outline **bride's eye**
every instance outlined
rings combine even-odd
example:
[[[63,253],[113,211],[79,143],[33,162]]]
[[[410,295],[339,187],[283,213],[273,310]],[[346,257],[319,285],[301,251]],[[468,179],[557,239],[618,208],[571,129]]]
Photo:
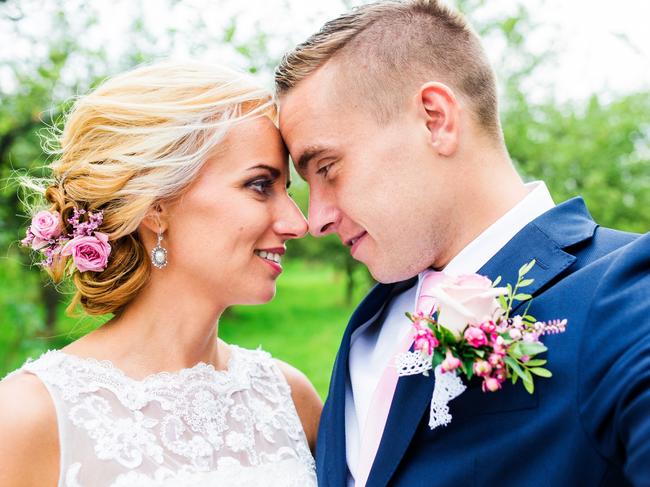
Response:
[[[269,195],[271,186],[273,185],[273,181],[268,178],[258,178],[249,182],[246,186],[256,192],[263,195]]]

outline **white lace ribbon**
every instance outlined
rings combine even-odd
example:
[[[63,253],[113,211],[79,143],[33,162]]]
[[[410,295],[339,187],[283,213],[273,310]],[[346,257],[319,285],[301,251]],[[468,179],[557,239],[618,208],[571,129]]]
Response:
[[[461,378],[457,376],[455,372],[450,372],[444,373],[440,365],[434,369],[435,383],[431,400],[429,426],[431,430],[439,426],[446,426],[451,423],[452,417],[449,411],[449,402],[457,397],[465,391],[466,387]],[[419,374],[420,373],[427,375],[432,366],[431,363],[431,358],[418,352],[412,352],[410,351],[396,356],[396,364],[397,372],[399,377]]]
[[[435,379],[435,385],[431,400],[429,426],[431,430],[439,426],[446,426],[451,422],[452,417],[449,411],[448,403],[457,397],[465,391],[466,387],[463,383],[461,378],[457,376],[455,372],[450,372],[444,373],[440,365],[434,369]]]
[[[395,364],[397,369],[398,377],[414,375],[421,373],[428,376],[428,372],[432,367],[431,358],[419,352],[410,351],[397,355],[395,358]]]

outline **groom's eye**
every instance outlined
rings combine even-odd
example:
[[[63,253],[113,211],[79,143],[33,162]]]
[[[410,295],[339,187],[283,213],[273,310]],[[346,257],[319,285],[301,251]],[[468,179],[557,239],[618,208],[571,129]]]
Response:
[[[331,162],[326,164],[319,168],[316,172],[319,176],[326,177],[330,171],[331,167],[333,166],[334,162]]]

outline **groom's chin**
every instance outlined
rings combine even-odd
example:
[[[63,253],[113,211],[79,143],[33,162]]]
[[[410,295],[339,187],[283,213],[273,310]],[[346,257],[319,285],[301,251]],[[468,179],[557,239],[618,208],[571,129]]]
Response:
[[[391,284],[409,279],[417,274],[417,272],[413,273],[402,270],[401,272],[397,270],[375,268],[368,266],[366,266],[373,279],[379,283],[384,284]]]
[[[384,284],[391,284],[408,280],[416,276],[428,267],[426,258],[419,258],[413,259],[403,253],[395,252],[390,255],[382,256],[384,258],[376,258],[371,261],[363,263],[375,281]]]

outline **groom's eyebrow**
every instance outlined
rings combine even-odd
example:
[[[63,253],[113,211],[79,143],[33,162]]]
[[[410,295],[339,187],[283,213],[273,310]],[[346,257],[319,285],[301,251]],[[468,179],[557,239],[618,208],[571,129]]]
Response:
[[[312,160],[320,156],[329,150],[328,148],[317,146],[307,147],[303,152],[298,159],[298,167],[301,172],[305,171]]]

